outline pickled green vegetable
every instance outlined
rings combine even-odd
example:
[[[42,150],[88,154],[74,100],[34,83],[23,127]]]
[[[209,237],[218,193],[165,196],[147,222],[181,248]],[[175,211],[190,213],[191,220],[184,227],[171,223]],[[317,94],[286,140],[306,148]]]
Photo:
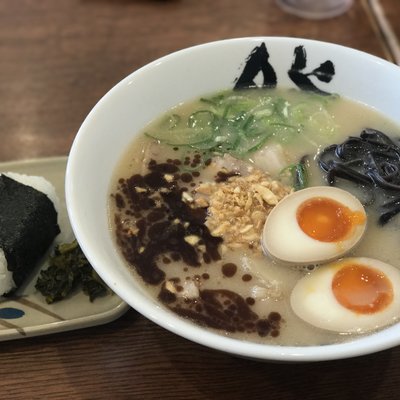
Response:
[[[60,245],[56,247],[54,254],[49,261],[49,267],[41,271],[35,287],[45,298],[46,302],[50,304],[65,298],[76,290],[81,289],[89,298],[91,302],[98,297],[103,296],[110,293],[110,291],[91,266],[81,250],[77,242],[75,242]]]

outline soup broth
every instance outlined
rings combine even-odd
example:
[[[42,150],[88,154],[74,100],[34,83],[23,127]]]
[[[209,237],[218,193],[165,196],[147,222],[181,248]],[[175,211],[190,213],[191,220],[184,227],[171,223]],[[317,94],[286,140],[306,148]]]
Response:
[[[353,334],[337,333],[315,327],[301,320],[292,310],[289,299],[293,288],[300,278],[310,273],[319,266],[284,265],[265,256],[260,245],[260,234],[268,212],[259,207],[271,197],[272,204],[297,189],[295,167],[302,159],[307,177],[307,186],[327,185],[326,175],[318,165],[317,159],[322,150],[333,143],[339,143],[351,136],[358,136],[363,129],[370,127],[384,132],[391,137],[398,137],[400,129],[370,107],[336,96],[324,96],[289,90],[252,89],[244,92],[236,91],[218,94],[179,105],[149,124],[134,141],[116,168],[110,191],[109,210],[110,224],[123,258],[150,294],[180,316],[223,335],[256,342],[283,345],[321,345],[351,339]],[[396,217],[383,226],[378,223],[378,215],[374,207],[367,207],[368,227],[363,239],[351,255],[375,258],[400,267],[400,253],[398,249],[398,221]],[[358,186],[343,180],[342,186],[355,194],[365,204],[365,194]],[[253,222],[240,224],[247,216]]]

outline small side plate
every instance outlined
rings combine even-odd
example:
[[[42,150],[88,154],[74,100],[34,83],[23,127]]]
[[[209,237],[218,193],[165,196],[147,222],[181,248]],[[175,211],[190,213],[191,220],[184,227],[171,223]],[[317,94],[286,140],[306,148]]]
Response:
[[[34,287],[41,268],[46,266],[46,256],[25,286],[12,298],[0,298],[0,341],[29,337],[88,327],[103,324],[118,318],[128,310],[129,306],[114,294],[99,298],[90,303],[89,297],[80,292],[76,293],[61,301],[50,305],[46,303],[45,299]],[[59,224],[64,238],[73,237],[66,209],[64,193],[64,185],[67,157],[49,158],[0,163],[0,173],[9,171],[31,175],[42,176],[48,180],[54,185],[60,201]]]

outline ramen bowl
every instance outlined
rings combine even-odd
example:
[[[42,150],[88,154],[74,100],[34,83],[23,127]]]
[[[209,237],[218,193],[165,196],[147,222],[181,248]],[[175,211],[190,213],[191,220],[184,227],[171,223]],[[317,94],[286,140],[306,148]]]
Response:
[[[66,195],[68,212],[75,235],[89,261],[108,286],[133,308],[155,323],[176,334],[199,344],[234,355],[263,361],[296,362],[321,361],[359,356],[397,346],[400,342],[400,324],[396,323],[378,331],[354,337],[344,341],[325,345],[280,345],[237,339],[204,327],[178,315],[166,307],[146,290],[145,286],[131,270],[122,256],[110,226],[108,203],[110,198],[110,185],[114,177],[116,167],[136,136],[141,133],[146,125],[175,105],[209,94],[229,89],[263,86],[289,88],[326,94],[334,93],[378,111],[400,126],[400,68],[380,58],[352,49],[333,44],[297,38],[273,37],[249,37],[213,42],[182,50],[159,59],[130,74],[108,92],[94,107],[81,126],[72,146],[68,161],[66,180]]]

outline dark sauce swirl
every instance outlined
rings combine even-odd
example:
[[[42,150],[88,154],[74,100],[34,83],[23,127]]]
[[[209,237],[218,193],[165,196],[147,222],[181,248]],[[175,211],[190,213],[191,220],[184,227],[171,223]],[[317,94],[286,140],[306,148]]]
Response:
[[[260,318],[251,308],[255,302],[250,299],[245,299],[238,294],[225,289],[213,290],[199,290],[199,296],[190,299],[178,294],[184,288],[178,284],[179,278],[175,282],[175,293],[166,284],[166,273],[159,267],[167,268],[172,261],[182,261],[185,270],[220,260],[219,246],[223,238],[212,236],[205,223],[208,209],[191,206],[189,190],[186,185],[200,176],[198,171],[189,172],[181,171],[182,166],[180,160],[169,159],[164,163],[157,163],[154,159],[149,162],[147,174],[135,174],[128,178],[119,180],[117,190],[113,197],[117,211],[114,216],[116,239],[124,257],[146,283],[160,286],[158,298],[164,305],[182,317],[190,319],[200,325],[231,332],[257,333],[261,336],[278,336],[282,317],[277,313],[270,313],[267,318]],[[227,278],[235,275],[237,267],[231,263],[223,264],[222,272]],[[193,161],[189,159],[184,161],[188,164],[198,164],[200,158],[196,155]],[[210,275],[203,273],[198,279],[208,280]],[[193,244],[187,237],[194,237],[198,240]]]
[[[218,246],[222,242],[221,238],[212,236],[205,225],[206,213],[206,208],[192,208],[189,203],[184,201],[183,193],[188,190],[182,183],[182,176],[185,182],[188,180],[185,174],[177,174],[179,168],[173,160],[166,163],[156,163],[153,159],[149,164],[149,172],[144,175],[136,174],[127,179],[119,179],[119,191],[115,196],[116,206],[119,211],[115,216],[117,241],[125,258],[136,270],[146,283],[154,285],[162,283],[165,278],[165,274],[158,266],[158,261],[161,256],[168,256],[174,260],[182,260],[187,265],[193,267],[199,267],[204,256],[192,245],[185,240],[188,236],[193,235],[199,238],[206,247],[205,257],[213,261],[220,260]],[[124,214],[136,216],[135,226],[126,227]]]

